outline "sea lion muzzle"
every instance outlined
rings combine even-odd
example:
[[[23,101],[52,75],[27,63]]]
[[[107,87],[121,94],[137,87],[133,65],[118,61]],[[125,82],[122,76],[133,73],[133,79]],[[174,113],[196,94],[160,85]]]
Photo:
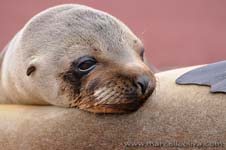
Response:
[[[118,71],[113,68],[106,72],[106,69],[96,66],[96,68],[89,74],[80,79],[80,83],[75,81],[75,77],[73,77],[73,69],[68,73],[64,74],[64,81],[68,82],[67,86],[69,90],[65,91],[69,96],[71,100],[70,107],[77,107],[81,109],[86,110],[97,113],[120,113],[131,112],[137,110],[147,99],[151,95],[155,88],[155,78],[153,74],[149,69],[145,68],[139,73],[136,68],[129,70],[122,70]],[[80,89],[77,88],[80,86]]]
[[[148,76],[144,75],[140,75],[133,80],[119,79],[123,81],[119,81],[111,82],[107,88],[101,90],[97,90],[95,96],[96,94],[95,100],[99,101],[92,107],[88,109],[90,111],[98,113],[98,112],[113,113],[126,113],[135,111],[141,107],[148,98],[153,92],[155,87],[155,80],[149,78]],[[110,90],[113,89],[115,90]]]

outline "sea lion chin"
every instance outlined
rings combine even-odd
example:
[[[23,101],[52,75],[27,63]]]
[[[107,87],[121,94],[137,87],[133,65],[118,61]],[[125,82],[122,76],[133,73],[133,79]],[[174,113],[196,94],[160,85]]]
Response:
[[[106,13],[86,6],[71,4],[67,4],[54,7],[46,10],[35,16],[18,32],[5,49],[1,57],[1,84],[0,103],[6,103],[52,105],[67,107],[75,107],[92,112],[99,113],[122,113],[135,111],[143,104],[152,93],[155,88],[156,81],[152,71],[147,66],[143,61],[144,49],[141,41],[131,32],[129,28],[116,18]]]

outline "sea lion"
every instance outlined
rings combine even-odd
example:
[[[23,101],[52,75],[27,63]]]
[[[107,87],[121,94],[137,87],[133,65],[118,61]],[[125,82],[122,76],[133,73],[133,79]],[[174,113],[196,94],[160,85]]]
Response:
[[[159,82],[156,86],[155,93],[151,95],[141,108],[134,112],[119,115],[111,114],[106,115],[89,113],[75,109],[68,109],[52,106],[0,105],[0,145],[3,150],[80,150],[164,150],[225,150],[226,144],[226,94],[211,94],[208,87],[202,86],[183,86],[175,84],[175,79],[184,73],[197,67],[183,68],[159,73],[155,75]]]
[[[147,66],[143,61],[144,49],[142,43],[132,32],[129,28],[116,18],[106,13],[86,6],[73,4],[67,4],[54,7],[46,10],[33,17],[16,35],[11,41],[5,49],[1,57],[1,63],[0,102],[5,103],[51,105],[67,107],[77,107],[84,110],[99,113],[119,113],[135,111],[143,104],[152,93],[155,87],[156,81],[152,71]]]

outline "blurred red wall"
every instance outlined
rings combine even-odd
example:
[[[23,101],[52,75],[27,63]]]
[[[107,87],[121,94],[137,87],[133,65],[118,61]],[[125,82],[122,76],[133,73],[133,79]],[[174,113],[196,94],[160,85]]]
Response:
[[[21,0],[17,1],[13,0],[1,0],[0,5],[0,18],[1,22],[0,27],[0,49],[2,49],[12,37],[31,17],[44,9],[58,4],[69,3],[75,3],[84,4],[99,9],[103,10],[115,16],[127,24],[143,42],[145,46],[147,56],[151,63],[162,70],[171,68],[208,63],[221,60],[226,59],[226,0],[141,0],[71,0]]]

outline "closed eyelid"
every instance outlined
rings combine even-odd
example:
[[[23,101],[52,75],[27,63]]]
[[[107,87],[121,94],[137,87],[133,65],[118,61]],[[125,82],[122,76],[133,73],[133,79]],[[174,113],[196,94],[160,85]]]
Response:
[[[140,53],[144,53],[145,49],[143,47],[140,49]]]

